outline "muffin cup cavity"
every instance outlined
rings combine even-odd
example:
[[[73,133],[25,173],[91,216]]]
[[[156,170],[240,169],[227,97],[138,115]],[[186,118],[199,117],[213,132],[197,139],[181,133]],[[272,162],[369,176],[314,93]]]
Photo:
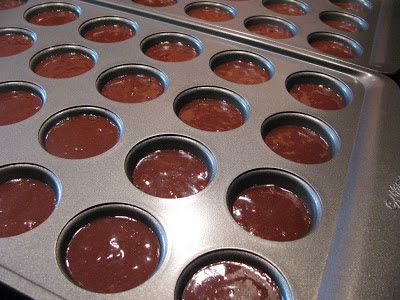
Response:
[[[293,300],[293,294],[287,281],[278,269],[269,262],[262,258],[252,253],[234,249],[223,249],[207,253],[195,259],[190,263],[186,267],[180,275],[175,288],[175,300],[181,300],[187,284],[196,273],[203,268],[216,263],[223,262],[236,262],[259,270],[269,276],[272,281],[278,288],[282,300]]]
[[[150,230],[158,241],[159,247],[159,254],[158,261],[153,271],[148,274],[148,278],[145,281],[149,280],[158,270],[164,260],[167,249],[167,241],[165,233],[160,223],[149,213],[137,207],[119,203],[110,203],[92,207],[80,213],[68,222],[59,235],[56,246],[56,257],[59,267],[68,280],[75,284],[78,284],[71,276],[69,272],[69,266],[66,265],[68,248],[71,241],[76,233],[82,228],[94,221],[110,217],[125,217],[136,221],[142,224]],[[134,288],[142,283],[144,282],[137,282],[126,289]],[[114,293],[121,292],[122,290],[108,291],[107,293]],[[102,291],[98,291],[96,292],[105,293]]]

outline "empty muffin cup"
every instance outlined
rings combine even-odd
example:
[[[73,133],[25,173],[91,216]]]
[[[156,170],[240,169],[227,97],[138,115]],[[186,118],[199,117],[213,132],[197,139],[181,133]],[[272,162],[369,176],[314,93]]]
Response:
[[[101,94],[111,100],[124,103],[139,103],[152,100],[158,97],[167,89],[168,85],[167,76],[159,70],[149,66],[143,65],[135,65],[123,65],[112,68],[102,73],[97,80],[97,89]]]
[[[134,36],[137,30],[138,25],[134,22],[130,20],[124,18],[118,17],[100,17],[89,20],[80,26],[79,30],[80,34],[86,39],[96,42],[103,43],[113,43],[123,41],[129,39]]]
[[[296,26],[292,23],[286,20],[279,18],[275,17],[259,16],[254,16],[256,17],[251,17],[245,20],[244,23],[245,26],[250,32],[270,38],[275,39],[287,39],[292,37],[297,34],[297,30]]]
[[[330,0],[333,4],[340,8],[347,10],[354,13],[365,13],[372,9],[372,5],[371,4],[368,0]]]
[[[142,41],[141,46],[143,53],[153,59],[165,62],[181,62],[191,60],[198,56],[202,51],[202,46],[201,42],[197,39],[188,35],[179,33],[160,33],[149,36]]]
[[[313,72],[299,72],[289,76],[286,81],[286,87],[291,96],[300,102],[308,106],[324,110],[336,110],[341,109],[350,103],[352,97],[352,93],[349,87],[341,81],[325,74]]]
[[[30,64],[31,69],[36,73],[41,76],[49,78],[68,78],[80,75],[92,69],[96,62],[97,58],[97,54],[92,50],[88,48],[76,45],[59,45],[43,50],[38,53],[31,59]]]
[[[265,7],[270,10],[284,15],[293,16],[300,16],[304,15],[308,13],[310,9],[309,5],[303,2],[295,0],[263,0],[262,2],[264,6]]]
[[[150,195],[162,198],[181,198],[196,194],[206,188],[213,178],[215,173],[215,160],[211,152],[203,145],[196,141],[185,137],[172,135],[165,135],[151,138],[136,145],[128,154],[125,163],[125,170],[128,178],[136,188]]]
[[[236,16],[236,10],[232,7],[218,3],[214,2],[203,1],[205,2],[196,2],[189,4],[185,6],[185,10],[186,14],[194,18],[200,19],[211,22],[223,22],[228,21],[232,19]]]
[[[59,2],[60,3],[49,3],[37,5],[28,9],[24,15],[25,19],[30,23],[37,25],[44,26],[52,26],[63,25],[71,22],[77,19],[80,15],[81,11],[79,7],[71,4]]]
[[[213,56],[210,60],[210,66],[213,72],[218,76],[224,79],[235,83],[248,85],[255,84],[260,84],[265,82],[272,78],[274,71],[273,65],[270,61],[263,57],[254,53],[243,51],[224,51],[226,52],[221,52]]]
[[[165,233],[155,218],[145,211],[129,205],[115,203],[97,206],[84,211],[72,219],[63,229],[59,237],[56,250],[58,263],[65,276],[75,284],[87,290],[99,293],[116,293],[137,287],[146,281],[155,273],[162,262],[166,251]]]
[[[292,299],[292,294],[286,280],[280,272],[270,263],[254,254],[243,251],[231,249],[225,249],[207,253],[197,258],[187,266],[179,277],[175,291],[175,300],[219,299],[265,299],[278,300],[283,299],[288,300]]]
[[[252,235],[269,240],[283,242],[297,240],[307,235],[316,225],[320,218],[321,211],[319,198],[314,190],[304,181],[298,177],[292,174],[281,170],[273,169],[256,169],[243,174],[236,178],[232,183],[228,189],[227,196],[227,204],[233,218],[241,227]]]
[[[350,32],[357,33],[362,32],[367,30],[368,26],[365,20],[364,20],[359,17],[352,15],[344,13],[331,11],[325,11],[320,14],[320,20],[329,26],[338,30],[345,32]]]
[[[57,206],[61,196],[61,185],[57,177],[50,171],[40,166],[29,164],[14,164],[0,167],[0,209],[2,217],[0,220],[0,238],[15,236],[31,230],[38,226],[47,220]]]
[[[311,116],[298,113],[280,113],[270,117],[263,122],[261,129],[261,135],[266,145],[275,153],[287,159],[298,163],[309,164],[318,164],[326,162],[332,159],[338,151],[339,147],[339,138],[333,129],[323,122]]]
[[[311,46],[315,49],[323,53],[334,56],[339,58],[348,59],[355,59],[362,55],[362,48],[360,44],[353,40],[344,36],[339,35],[330,33],[322,32],[316,32],[318,33],[313,33],[308,36],[308,41]]]
[[[174,103],[174,110],[178,117],[185,123],[190,126],[201,130],[217,132],[232,130],[241,126],[247,120],[249,107],[247,102],[239,95],[231,91],[219,87],[203,86],[189,89],[178,95]]]
[[[177,0],[131,0],[135,3],[146,6],[153,7],[165,7],[175,5],[177,2]]]
[[[117,144],[122,134],[122,121],[113,113],[103,108],[82,106],[84,107],[76,107],[64,110],[50,117],[42,126],[39,132],[39,141],[44,149],[51,154],[58,157],[69,159],[83,159],[99,155],[110,149]]]
[[[26,3],[28,1],[26,0],[3,0],[1,1],[0,2],[0,10],[5,10],[15,8],[20,6]]]
[[[41,108],[45,100],[45,91],[40,87],[32,83],[16,81],[6,82],[0,83],[0,126],[8,125],[20,122],[36,114]]]
[[[31,48],[36,39],[36,34],[31,31],[25,29],[19,28],[0,28],[0,57],[5,57],[15,55],[25,51],[30,48]]]

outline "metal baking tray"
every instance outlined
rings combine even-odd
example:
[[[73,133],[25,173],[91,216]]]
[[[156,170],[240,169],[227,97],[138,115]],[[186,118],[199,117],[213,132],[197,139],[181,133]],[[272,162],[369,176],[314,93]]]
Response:
[[[180,276],[194,262],[208,254],[224,257],[237,254],[244,259],[250,254],[268,267],[274,275],[285,299],[395,299],[400,297],[400,238],[400,199],[399,195],[400,167],[400,139],[394,126],[400,122],[400,89],[394,82],[382,75],[343,65],[329,69],[330,64],[316,65],[319,56],[308,61],[289,56],[284,48],[272,47],[272,51],[206,32],[189,29],[175,24],[95,4],[69,0],[69,4],[78,7],[79,19],[65,25],[46,27],[29,24],[23,14],[32,6],[48,3],[44,1],[30,1],[15,9],[0,12],[0,28],[25,28],[33,33],[34,45],[20,54],[0,59],[0,82],[29,82],[40,88],[44,97],[43,108],[33,116],[16,124],[0,127],[1,152],[0,157],[0,171],[19,163],[39,166],[50,171],[59,182],[60,199],[56,209],[46,221],[33,230],[14,237],[0,238],[0,282],[36,299],[179,299]],[[61,232],[72,219],[87,209],[99,205],[116,203],[130,205],[152,216],[159,227],[158,233],[163,244],[162,260],[156,272],[141,286],[116,294],[97,294],[78,287],[65,276],[58,263],[61,256],[58,244]],[[239,226],[231,217],[227,197],[231,184],[242,174],[259,169],[276,172],[307,186],[313,195],[310,204],[314,216],[311,231],[301,239],[289,242],[273,242],[253,236]],[[212,162],[212,180],[206,188],[197,194],[176,200],[153,197],[135,188],[125,174],[128,154],[134,146],[149,138],[165,136],[178,142],[188,139],[208,150],[204,153]],[[94,107],[110,111],[120,119],[121,135],[118,144],[101,155],[86,159],[68,160],[56,157],[43,150],[40,141],[40,129],[49,118],[59,112],[76,107]],[[289,161],[272,152],[263,142],[262,133],[263,123],[272,116],[294,117],[323,125],[328,132],[335,150],[333,159],[323,164],[307,165]],[[205,86],[225,89],[239,95],[243,99],[246,121],[240,128],[226,132],[214,133],[198,130],[181,122],[174,111],[174,102],[177,96],[188,89]],[[96,85],[100,76],[110,68],[129,64],[139,64],[156,68],[165,75],[165,92],[154,100],[138,104],[127,104],[110,101],[97,92]],[[30,67],[33,57],[40,51],[62,45],[78,45],[91,50],[96,64],[88,73],[66,79],[48,79],[35,74]],[[289,77],[301,73],[311,80],[313,75],[321,76],[329,82],[338,82],[347,91],[346,108],[334,111],[319,110],[302,104],[291,97],[286,88]],[[267,60],[272,78],[265,83],[254,85],[235,84],[220,78],[211,71],[210,64],[214,56],[225,51],[247,52]],[[200,54],[193,60],[175,63],[156,61],[143,54],[141,48],[145,39],[159,33],[178,33],[195,38]],[[129,40],[112,44],[102,44],[86,40],[79,33],[80,26],[88,20],[105,16],[115,16],[132,20],[137,34]]]
[[[287,3],[296,3],[306,11],[305,15],[293,16],[277,13],[263,6],[263,2],[281,2],[276,0],[244,1],[215,0],[205,1],[198,0],[182,1],[176,1],[175,5],[160,7],[151,7],[124,0],[83,0],[94,3],[102,3],[112,7],[117,7],[126,11],[146,16],[150,16],[189,28],[217,35],[226,38],[247,43],[268,50],[287,51],[290,55],[309,60],[317,60],[319,64],[355,66],[388,74],[394,73],[400,69],[400,54],[395,43],[399,21],[397,16],[400,12],[400,3],[395,0],[356,0],[350,1],[364,6],[365,11],[360,13],[342,9],[329,0],[283,0]],[[258,18],[273,18],[274,22],[285,24],[294,34],[293,38],[283,39],[273,39],[252,33],[246,27],[247,23],[253,22]],[[319,52],[309,45],[309,41],[323,39],[326,38],[337,41],[345,41],[360,54],[354,59],[343,59]],[[192,6],[198,7],[201,3],[226,9],[235,17],[231,20],[222,22],[209,22],[188,16],[185,12]],[[332,28],[320,20],[325,18],[337,20],[346,19],[359,24],[362,32],[356,33],[346,32]]]

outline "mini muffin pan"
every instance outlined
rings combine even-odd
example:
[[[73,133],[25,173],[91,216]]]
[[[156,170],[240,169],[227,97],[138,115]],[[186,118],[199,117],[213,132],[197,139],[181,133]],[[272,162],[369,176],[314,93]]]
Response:
[[[247,43],[263,49],[280,49],[303,59],[313,60],[317,59],[322,64],[333,66],[339,64],[343,65],[363,67],[388,74],[394,73],[400,69],[400,54],[395,43],[399,21],[396,16],[400,13],[400,4],[395,0],[384,1],[376,0],[259,0],[222,0],[204,1],[198,0],[178,1],[173,5],[154,7],[143,5],[130,0],[96,0],[95,3],[104,3],[108,6],[117,7],[129,12],[164,20],[200,31],[214,34],[229,39]],[[343,43],[352,49],[356,58],[342,58],[323,53],[315,49],[309,44],[317,38]],[[190,17],[186,12],[193,7],[202,7],[215,7],[226,10],[233,18],[229,20],[217,22]],[[266,23],[284,28],[290,31],[292,38],[274,39],[250,32],[247,27],[259,23]],[[281,4],[281,3],[293,5],[302,10],[304,14],[291,16],[266,8],[264,4]],[[345,21],[358,28],[359,32],[348,32],[336,29],[325,23],[329,21]],[[364,9],[360,12],[353,11],[339,7],[335,4],[344,2],[356,3]]]
[[[310,60],[287,56],[289,47],[278,48],[265,39],[255,37],[226,39],[231,33],[214,34],[217,28],[190,19],[192,29],[176,25],[162,14],[156,16],[155,10],[134,12],[138,6],[118,3],[120,10],[109,8],[111,2],[94,4],[70,0],[67,6],[73,5],[79,12],[79,17],[70,23],[56,26],[40,26],[29,23],[25,17],[31,7],[48,3],[44,1],[28,1],[17,8],[0,11],[0,28],[17,28],[35,34],[34,44],[24,52],[0,59],[0,93],[11,85],[25,90],[33,86],[41,94],[43,105],[35,115],[17,123],[0,127],[2,150],[0,154],[0,182],[5,182],[20,171],[28,169],[33,178],[44,178],[57,192],[57,206],[48,219],[34,229],[19,235],[0,239],[0,282],[35,299],[180,299],[186,281],[197,269],[221,259],[247,263],[264,271],[277,283],[283,299],[395,299],[400,297],[400,284],[398,278],[400,270],[400,160],[400,140],[394,126],[400,122],[400,89],[392,80],[362,68],[349,68],[350,64],[316,64],[323,57],[309,52]],[[148,280],[134,288],[115,294],[94,293],[79,287],[68,277],[63,262],[66,241],[78,226],[95,217],[98,212],[122,211],[129,211],[153,230],[159,239],[161,252],[158,266]],[[271,241],[252,235],[237,224],[231,214],[233,196],[249,186],[267,183],[277,184],[297,194],[311,214],[310,229],[302,238],[286,242]],[[160,198],[144,193],[133,185],[129,176],[134,165],[140,158],[154,150],[177,148],[189,151],[206,163],[210,173],[208,185],[196,194],[176,199]],[[50,154],[42,146],[45,132],[51,121],[70,111],[77,112],[95,111],[114,120],[119,130],[119,139],[116,145],[104,153],[85,159],[64,159]],[[321,164],[302,164],[287,160],[270,150],[262,139],[269,128],[288,124],[308,127],[321,135],[331,147],[333,159]],[[229,96],[227,100],[237,104],[245,120],[243,126],[223,132],[202,131],[186,124],[178,118],[177,112],[189,94],[192,98],[197,91],[201,97]],[[154,99],[139,103],[121,103],[102,96],[99,91],[106,81],[125,72],[135,74],[139,71],[152,74],[160,80],[165,91]],[[32,69],[39,57],[71,50],[84,51],[93,59],[93,68],[79,76],[57,79],[39,76]],[[259,84],[239,84],[225,80],[213,73],[213,64],[231,59],[232,53],[253,58],[269,71],[269,80]],[[301,83],[306,81],[327,85],[344,98],[345,107],[338,110],[321,110],[303,104],[292,97],[287,90],[297,81]],[[99,43],[84,39],[80,33],[83,25],[103,17],[120,18],[134,24],[135,35],[125,41],[114,43]],[[194,42],[198,56],[184,62],[164,62],[150,58],[143,53],[147,43],[168,40],[169,35],[172,41],[183,36]],[[372,29],[379,22],[391,21],[383,16],[388,10],[374,1],[370,15],[364,16]],[[316,16],[318,1],[311,2],[308,17]],[[237,7],[250,4],[244,1],[228,3]],[[174,8],[164,8],[172,12],[184,5],[183,0]],[[334,5],[325,0],[325,9],[335,9]],[[379,21],[376,9],[382,12]],[[242,11],[237,9],[237,21]],[[193,30],[202,27],[210,31]]]

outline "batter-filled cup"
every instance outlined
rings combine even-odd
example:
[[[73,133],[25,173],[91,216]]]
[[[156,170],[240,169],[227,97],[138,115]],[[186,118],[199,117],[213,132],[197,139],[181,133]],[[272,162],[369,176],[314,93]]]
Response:
[[[0,84],[0,126],[8,125],[20,122],[36,114],[41,108],[45,99],[45,93],[43,89],[33,84],[25,82],[5,82]]]
[[[73,5],[66,3],[59,2],[61,3],[55,3],[43,4],[35,6],[27,10],[25,14],[25,18],[28,22],[36,25],[45,26],[54,26],[63,25],[72,22],[78,18],[80,14],[80,9]]]
[[[137,208],[121,204],[112,204],[95,207],[85,211],[71,220],[63,230],[60,236],[57,247],[59,265],[67,277],[74,283],[84,289],[98,293],[116,293],[137,287],[149,279],[156,271],[161,262],[164,255],[165,248],[162,230],[155,219],[147,213]]]
[[[101,17],[90,20],[86,22],[81,26],[79,30],[81,35],[86,39],[96,42],[101,43],[112,43],[124,41],[129,39],[135,35],[137,26],[134,22],[124,18],[114,17]]]
[[[187,90],[178,95],[174,103],[174,109],[176,114],[183,122],[192,127],[202,130],[214,132],[221,132],[231,130],[239,127],[244,123],[247,118],[248,112],[248,104],[244,99],[235,93],[221,88],[204,86]]]
[[[262,137],[268,148],[280,156],[291,161],[304,164],[318,164],[326,162],[333,158],[338,148],[338,138],[334,131],[326,124],[310,116],[294,113],[282,113],[273,116],[264,121],[261,129]]]
[[[296,35],[297,31],[296,26],[292,23],[286,20],[280,18],[272,17],[266,17],[260,16],[258,17],[251,17],[245,20],[244,25],[250,32],[270,38],[275,39],[287,39],[292,37]]]
[[[109,111],[100,108],[92,107],[78,107],[62,111],[49,118],[40,129],[39,136],[40,142],[46,151],[55,156],[68,159],[83,159],[99,155],[112,148],[119,140],[121,133],[121,122],[117,116]]]
[[[142,142],[135,146],[129,153],[126,160],[126,173],[129,179],[136,188],[150,195],[162,198],[180,198],[190,196],[198,193],[205,189],[213,177],[215,170],[214,158],[208,149],[196,141],[186,138],[178,136],[159,136]]]
[[[2,217],[0,219],[0,238],[15,236],[34,229],[46,221],[55,209],[60,199],[60,184],[55,175],[46,169],[36,165],[26,164],[11,165],[0,167],[0,209]]]
[[[153,59],[165,62],[182,62],[191,60],[195,58],[200,54],[202,49],[201,42],[195,38],[184,34],[176,33],[160,33],[148,37],[143,40],[141,44],[142,50],[144,54]]]
[[[71,45],[62,45],[60,46],[56,46],[43,50],[34,56],[31,60],[31,69],[40,76],[57,79],[74,77],[86,73],[94,67],[98,55],[92,50],[81,46]]]
[[[19,28],[2,28],[0,31],[0,58],[3,57],[12,56],[20,53],[25,51],[30,48],[31,48],[35,41],[36,35],[32,32],[28,30]]]
[[[167,76],[162,72],[152,67],[143,65],[122,65],[110,69],[102,73],[97,80],[97,87],[99,92],[104,96],[111,100],[124,103],[141,103],[155,99],[162,95],[168,85]]]
[[[196,2],[186,6],[185,9],[186,14],[194,18],[200,19],[211,22],[223,22],[228,21],[234,18],[235,14],[236,14],[234,8],[224,5],[218,3],[210,2]]]

